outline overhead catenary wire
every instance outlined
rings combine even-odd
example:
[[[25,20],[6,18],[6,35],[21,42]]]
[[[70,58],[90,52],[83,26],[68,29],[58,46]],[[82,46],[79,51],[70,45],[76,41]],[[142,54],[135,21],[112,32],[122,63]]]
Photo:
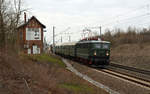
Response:
[[[99,21],[95,22],[96,23],[102,23],[100,24],[105,23],[106,24],[112,22],[113,19],[113,22],[115,18],[116,19],[119,17],[127,17],[132,14],[136,12],[139,12],[141,10],[147,10],[144,8],[148,7],[146,6],[150,4],[145,5],[147,4],[143,5],[139,7],[132,10],[126,11],[128,12],[121,13],[109,18]]]
[[[101,25],[101,26],[105,27],[109,25],[115,24],[117,21],[118,19],[119,22],[125,20],[131,20],[139,17],[146,16],[146,14],[150,14],[149,11],[148,10],[149,10],[148,6],[150,5],[148,4],[146,5],[144,5],[137,8],[129,11],[115,16],[110,18],[111,19],[108,18],[106,22],[106,20],[102,21],[98,21],[102,23],[100,23]],[[148,13],[143,14],[139,16],[131,17],[123,19],[123,18],[121,20],[117,18],[125,17],[127,17],[132,14],[136,12],[139,12],[141,10],[147,10],[148,12]],[[98,26],[93,26],[95,27],[92,26],[90,27],[86,27],[89,28],[93,29],[97,29],[100,27]],[[106,23],[103,23],[104,22]],[[146,8],[147,8],[147,9],[146,9]]]
[[[150,16],[150,15],[149,15],[145,13],[145,14],[140,15],[132,17],[131,17],[124,19],[118,20],[117,22],[119,22],[123,23],[123,21],[130,21],[140,17],[143,17]],[[111,25],[115,23],[116,23],[116,21],[113,21],[113,22],[102,25],[103,27],[106,26]]]
[[[55,34],[55,36],[57,36],[61,34],[65,34],[67,30],[68,31],[71,27],[69,27],[59,33]]]
[[[140,19],[133,20],[129,20],[124,22],[118,22],[118,25],[116,26],[122,26],[122,27],[127,25],[128,23],[128,26],[141,26],[139,25],[145,24],[146,19],[144,18],[150,18],[150,15],[143,17]],[[143,23],[143,22],[144,22],[145,23]],[[126,25],[126,23],[127,23],[127,24]]]
[[[147,22],[144,22],[144,23],[139,23],[137,25],[145,25],[145,24],[150,24],[150,21]],[[148,25],[147,25],[148,26]],[[150,25],[149,25],[150,26]]]
[[[147,18],[147,17],[150,17],[150,13],[145,13],[146,14],[138,15],[139,16],[129,17],[130,18],[120,19],[121,20],[113,21],[111,23],[109,23],[102,25],[102,27],[105,27],[106,28],[106,27],[108,28],[109,27],[111,26],[112,27],[112,26],[117,26],[117,25],[120,25],[121,26],[124,23],[128,22],[127,24],[130,24],[133,23],[134,20],[135,26],[137,23],[135,23],[137,21],[137,19],[139,19],[139,18],[141,19],[141,18]],[[96,27],[87,27],[92,29],[98,29],[99,28],[99,26]],[[129,23],[129,20],[131,23]],[[131,22],[132,21],[132,22]]]

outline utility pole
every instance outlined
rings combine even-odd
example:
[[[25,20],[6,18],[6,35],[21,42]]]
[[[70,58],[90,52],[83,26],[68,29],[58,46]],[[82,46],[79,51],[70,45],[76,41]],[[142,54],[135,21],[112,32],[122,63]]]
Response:
[[[71,42],[71,36],[69,36],[69,42]]]
[[[53,25],[53,53],[55,53],[55,27]]]
[[[99,27],[100,29],[100,38],[101,36],[101,26]]]
[[[150,15],[149,9],[150,9],[149,3],[147,6],[147,15]]]
[[[62,35],[61,37],[61,44],[62,42]]]

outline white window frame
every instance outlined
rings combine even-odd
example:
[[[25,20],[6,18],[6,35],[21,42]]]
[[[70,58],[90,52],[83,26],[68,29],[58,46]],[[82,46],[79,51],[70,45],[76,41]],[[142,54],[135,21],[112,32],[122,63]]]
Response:
[[[39,39],[40,35],[39,32],[39,28],[34,28],[34,37],[35,39]]]
[[[41,40],[42,36],[41,28],[26,28],[26,40]]]

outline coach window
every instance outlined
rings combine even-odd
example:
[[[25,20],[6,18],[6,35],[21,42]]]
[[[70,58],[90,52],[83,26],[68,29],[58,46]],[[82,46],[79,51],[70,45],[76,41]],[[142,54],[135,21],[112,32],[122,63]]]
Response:
[[[85,48],[85,44],[80,45],[83,47],[81,48]]]
[[[87,43],[87,48],[89,48],[89,43]]]
[[[88,48],[88,44],[86,42],[85,47],[86,48]]]
[[[79,45],[78,43],[77,48],[80,48],[80,44]]]

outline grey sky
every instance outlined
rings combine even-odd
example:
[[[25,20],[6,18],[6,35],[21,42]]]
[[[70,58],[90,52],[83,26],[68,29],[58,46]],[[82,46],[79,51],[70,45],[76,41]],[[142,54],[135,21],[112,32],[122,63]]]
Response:
[[[71,27],[71,29],[67,31],[72,33],[71,36],[73,41],[74,41],[81,38],[81,32],[84,27],[89,27],[98,26],[106,24],[108,24],[103,27],[103,34],[105,29],[106,28],[123,27],[127,27],[123,24],[125,23],[127,26],[127,23],[134,24],[134,25],[139,21],[143,20],[148,22],[149,17],[145,18],[138,18],[133,21],[128,20],[130,21],[129,22],[126,20],[122,22],[123,19],[126,19],[141,15],[148,13],[148,11],[150,11],[146,5],[150,4],[150,0],[32,0],[28,1],[25,1],[29,9],[30,7],[31,9],[29,15],[29,16],[33,15],[37,17],[41,22],[47,26],[47,33],[45,33],[48,42],[52,42],[52,26],[56,26],[56,33],[58,33],[65,30],[66,28]],[[62,41],[68,41],[68,36],[66,35],[62,35],[64,40]],[[60,36],[56,36],[56,40],[60,40]],[[97,31],[98,33],[98,30],[94,30]],[[143,17],[145,16],[140,16]]]

